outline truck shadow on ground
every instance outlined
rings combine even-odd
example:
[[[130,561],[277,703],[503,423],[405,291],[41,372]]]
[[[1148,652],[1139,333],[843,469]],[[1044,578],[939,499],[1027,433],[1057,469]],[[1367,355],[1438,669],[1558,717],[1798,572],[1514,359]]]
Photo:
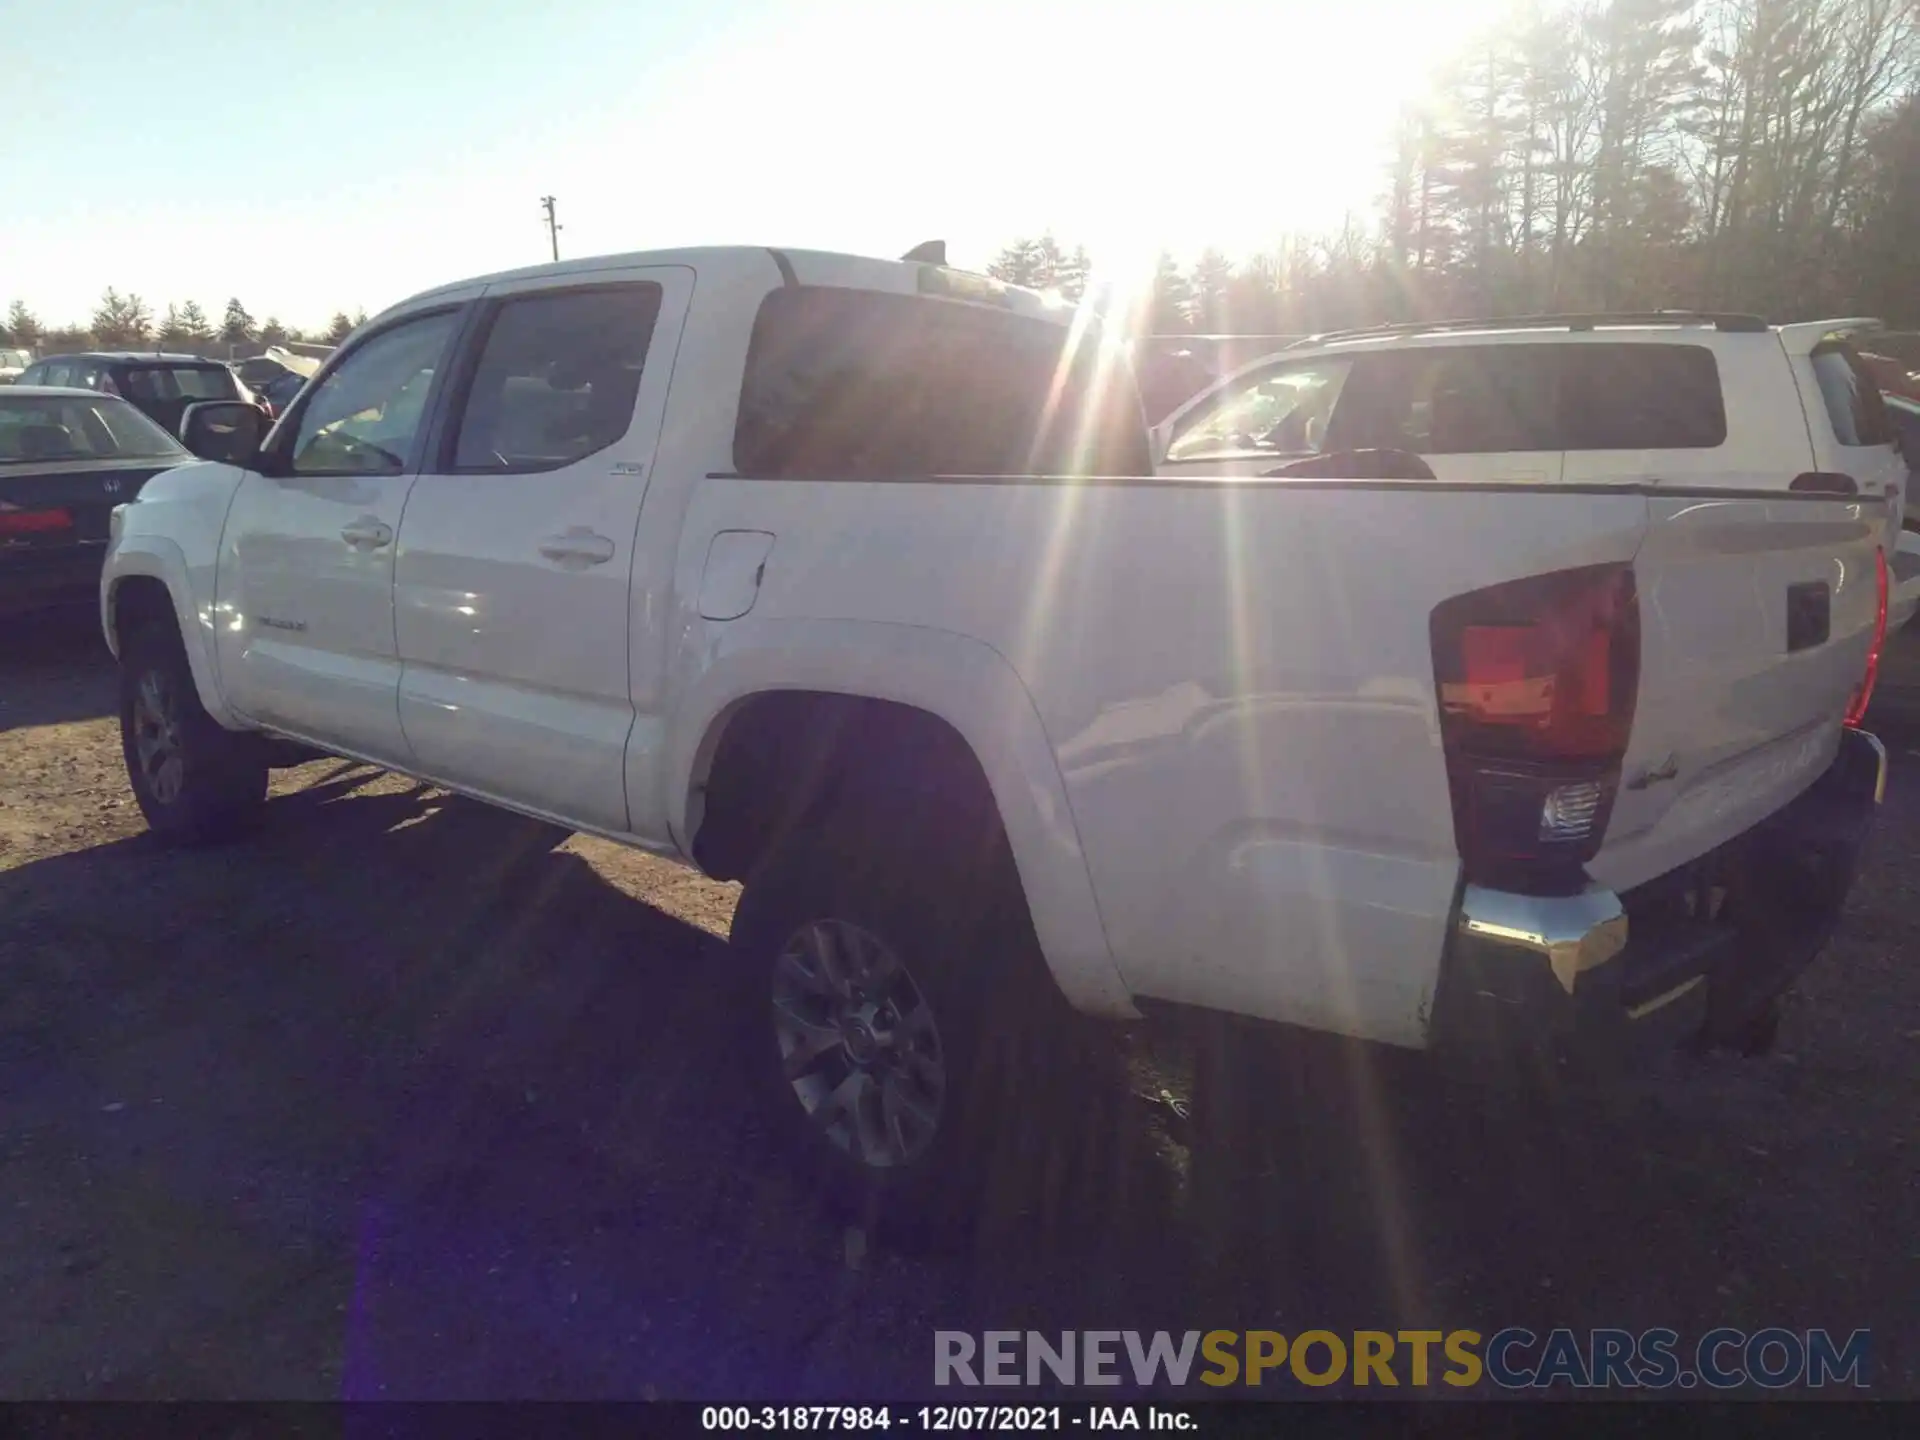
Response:
[[[1315,1043],[1242,1046],[1231,1063],[1251,1099],[1198,1142],[1133,1097],[1141,1076],[1115,1071],[1059,1102],[1050,1199],[1023,1212],[1006,1204],[970,1243],[939,1254],[893,1254],[827,1220],[774,1159],[737,1076],[738,1025],[724,941],[636,902],[563,845],[563,832],[341,763],[272,805],[252,843],[193,854],[166,853],[143,835],[0,873],[0,1080],[19,1135],[85,1169],[68,1237],[100,1267],[69,1285],[56,1322],[23,1302],[0,1329],[0,1394],[176,1395],[865,1397],[929,1395],[934,1329],[1497,1328],[1500,1323],[1681,1324],[1714,1311],[1713,1266],[1648,1264],[1733,1225],[1723,1170],[1739,1139],[1660,1105],[1657,1077],[1603,1099],[1571,1093],[1530,1101],[1413,1078],[1399,1058]],[[0,1211],[0,1256],[49,1243],[17,1213]],[[134,1250],[158,1236],[177,1254],[149,1280]],[[173,1226],[105,1220],[111,1195]],[[1032,1192],[1025,1173],[993,1178],[1001,1197]],[[1748,1080],[1721,1100],[1752,1104]]]

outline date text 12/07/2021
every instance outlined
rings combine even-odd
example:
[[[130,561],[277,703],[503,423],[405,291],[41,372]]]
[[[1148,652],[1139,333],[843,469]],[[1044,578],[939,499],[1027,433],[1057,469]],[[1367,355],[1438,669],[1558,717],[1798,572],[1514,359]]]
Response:
[[[1181,1408],[1126,1404],[1059,1406],[987,1405],[940,1405],[919,1407],[796,1405],[764,1406],[707,1406],[701,1410],[701,1430],[715,1432],[785,1431],[859,1431],[992,1432],[1090,1430],[1182,1432],[1199,1428],[1191,1413]]]

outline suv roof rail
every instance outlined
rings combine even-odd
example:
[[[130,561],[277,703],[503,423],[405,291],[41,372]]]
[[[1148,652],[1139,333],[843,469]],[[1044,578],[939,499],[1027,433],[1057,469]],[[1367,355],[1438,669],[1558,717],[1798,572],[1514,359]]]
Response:
[[[1497,330],[1521,328],[1564,328],[1578,332],[1609,326],[1664,325],[1710,325],[1719,330],[1734,333],[1766,333],[1770,327],[1762,317],[1749,314],[1671,309],[1667,310],[1544,314],[1407,322],[1330,331],[1306,337],[1287,348],[1295,348],[1355,338],[1453,331]]]

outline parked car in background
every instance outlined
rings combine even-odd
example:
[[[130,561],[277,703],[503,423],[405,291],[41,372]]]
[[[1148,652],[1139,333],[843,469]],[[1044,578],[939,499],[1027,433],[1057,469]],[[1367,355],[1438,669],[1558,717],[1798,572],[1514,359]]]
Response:
[[[1920,535],[1913,528],[1920,520],[1909,518],[1890,561],[1891,591],[1889,613],[1889,628],[1903,627],[1920,614]],[[1884,392],[1883,405],[1896,432],[1909,474],[1909,488],[1920,475],[1920,399]]]
[[[1441,482],[1522,486],[1643,483],[1651,488],[1786,492],[1821,488],[1887,498],[1887,551],[1901,531],[1907,474],[1882,397],[1856,350],[1872,321],[1823,321],[1772,327],[1754,316],[1649,312],[1512,318],[1391,326],[1329,334],[1257,361],[1189,402],[1155,428],[1156,467],[1164,475],[1266,474],[1355,452],[1395,451]]]
[[[31,353],[23,349],[0,349],[0,384],[10,384],[17,381],[26,368],[33,363]]]
[[[1883,405],[1892,424],[1911,474],[1920,472],[1920,399],[1883,393]]]
[[[274,417],[284,413],[306,384],[307,376],[289,371],[283,372],[255,387],[256,396],[266,403]]]
[[[188,405],[202,401],[242,401],[257,406],[268,419],[272,413],[226,363],[190,355],[149,352],[87,352],[44,357],[31,365],[17,383],[45,386],[84,388],[124,398],[175,435]]]
[[[1880,334],[1862,337],[1857,341],[1862,361],[1883,392],[1920,403],[1920,333],[1904,332],[1884,332]]]
[[[240,378],[270,409],[277,418],[297,395],[307,379],[311,378],[321,366],[321,357],[300,353],[283,346],[271,346],[262,354],[238,362],[235,368]]]
[[[96,598],[113,506],[133,499],[151,476],[191,458],[184,448],[148,417],[122,399],[98,393],[14,384],[0,391],[0,616],[67,602],[91,602]]]
[[[1219,376],[1200,355],[1180,344],[1167,342],[1159,337],[1150,337],[1135,346],[1134,367],[1145,415],[1150,425],[1159,422],[1188,400],[1216,382]]]
[[[1301,335],[1154,335],[1142,337],[1133,344],[1134,366],[1149,424],[1157,424],[1188,400],[1245,365],[1301,341]]]

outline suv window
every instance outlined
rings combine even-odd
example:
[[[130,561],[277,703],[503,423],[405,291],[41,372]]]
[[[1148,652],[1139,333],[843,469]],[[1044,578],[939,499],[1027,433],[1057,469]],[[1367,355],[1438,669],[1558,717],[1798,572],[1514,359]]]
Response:
[[[141,365],[123,367],[118,371],[117,382],[126,396],[137,401],[153,402],[179,400],[197,401],[241,399],[231,371],[219,366],[172,366]]]
[[[1556,368],[1551,362],[1557,347],[1506,345],[1433,347],[1368,356],[1359,360],[1332,428],[1332,445],[1339,449],[1388,448],[1429,455],[1520,452],[1562,449],[1555,432]]]
[[[458,320],[457,312],[441,312],[398,323],[361,343],[306,395],[291,453],[291,470],[306,474],[399,474],[406,469],[424,414],[428,389]]]
[[[1072,355],[1065,352],[1074,327],[982,305],[933,298],[824,287],[786,287],[769,294],[756,318],[743,381],[734,444],[735,467],[743,473],[776,478],[901,478],[938,475],[1150,474],[1143,411],[1130,369],[1089,327]]]
[[[461,412],[453,468],[467,472],[528,473],[560,468],[619,441],[631,424],[643,367],[662,300],[661,286],[649,282],[608,288],[542,293],[506,301],[493,317]]]
[[[1593,343],[1559,347],[1561,449],[1573,450],[1714,448],[1726,442],[1727,425],[1719,371],[1713,352],[1701,345]]]
[[[1353,364],[1345,357],[1291,364],[1249,378],[1189,416],[1168,448],[1167,460],[1184,462],[1318,453],[1325,441],[1328,425]]]
[[[1892,443],[1894,432],[1878,387],[1847,345],[1831,345],[1815,350],[1810,358],[1837,441],[1844,446],[1877,446]]]

